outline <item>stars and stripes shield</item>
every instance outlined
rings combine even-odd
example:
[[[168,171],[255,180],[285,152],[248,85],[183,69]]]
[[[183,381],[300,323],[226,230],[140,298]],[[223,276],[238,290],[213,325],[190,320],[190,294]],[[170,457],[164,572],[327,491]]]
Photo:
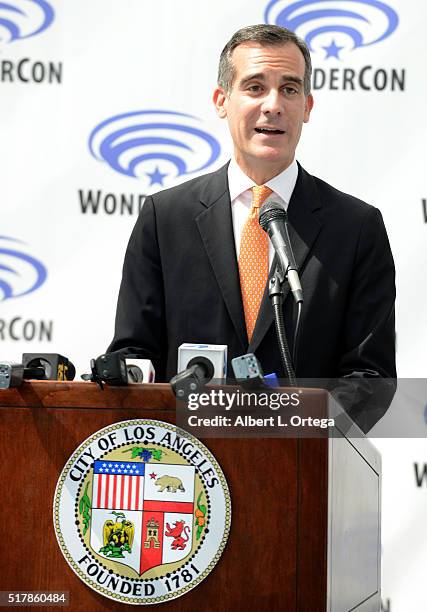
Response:
[[[193,535],[193,515],[195,507],[195,468],[191,465],[169,464],[153,464],[131,461],[96,460],[93,464],[92,495],[92,515],[90,537],[90,544],[94,552],[103,557],[133,568],[140,576],[153,567],[182,560],[191,552]]]

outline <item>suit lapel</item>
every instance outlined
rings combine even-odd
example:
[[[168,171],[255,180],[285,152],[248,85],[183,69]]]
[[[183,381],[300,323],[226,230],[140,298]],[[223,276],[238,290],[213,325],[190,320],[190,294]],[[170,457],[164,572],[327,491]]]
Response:
[[[229,193],[227,175],[228,164],[212,175],[200,200],[207,208],[196,217],[196,222],[205,248],[210,261],[228,311],[244,352],[247,346],[247,336],[242,303],[233,229],[230,198]]]
[[[288,207],[289,234],[298,270],[301,276],[306,259],[321,229],[321,202],[313,178],[299,165],[298,179]],[[268,287],[266,287],[256,324],[248,352],[255,352],[268,330],[274,319],[273,309],[268,294]],[[285,296],[285,301],[289,294],[289,288],[286,283]],[[274,271],[276,257],[272,267]]]

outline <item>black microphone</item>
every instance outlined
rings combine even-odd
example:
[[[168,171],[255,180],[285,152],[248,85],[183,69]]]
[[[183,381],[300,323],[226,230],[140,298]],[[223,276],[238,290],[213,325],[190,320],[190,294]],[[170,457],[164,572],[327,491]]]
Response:
[[[187,367],[184,371],[177,374],[170,381],[171,387],[175,394],[180,399],[186,399],[190,393],[199,392],[199,390],[213,378],[214,374],[214,365],[208,358],[201,356],[192,358],[188,363]]]
[[[24,378],[27,379],[47,380],[70,381],[74,380],[76,372],[75,367],[69,359],[59,354],[51,353],[23,353],[22,358],[22,363],[25,367]]]
[[[260,208],[259,219],[259,223],[263,230],[266,231],[270,238],[279,261],[283,274],[287,276],[291,291],[297,304],[303,301],[303,295],[297,268],[290,241],[287,224],[287,214],[282,205],[276,202],[267,202]]]
[[[22,356],[22,363],[0,362],[0,389],[21,386],[25,380],[47,380],[70,381],[74,379],[75,375],[75,366],[66,358],[59,354],[47,353],[24,353]]]
[[[0,364],[0,389],[17,387],[23,384],[24,380],[45,380],[45,369],[42,367],[36,367],[26,368],[23,364],[1,361]]]

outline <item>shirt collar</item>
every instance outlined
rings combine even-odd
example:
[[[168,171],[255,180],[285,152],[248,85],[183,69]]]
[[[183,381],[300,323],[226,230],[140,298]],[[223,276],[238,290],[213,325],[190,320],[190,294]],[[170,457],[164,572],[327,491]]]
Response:
[[[290,199],[296,183],[298,175],[298,166],[295,158],[290,166],[264,184],[282,198],[285,203],[289,204]],[[253,187],[255,183],[240,168],[234,158],[232,158],[228,167],[228,180],[231,203],[243,193]]]

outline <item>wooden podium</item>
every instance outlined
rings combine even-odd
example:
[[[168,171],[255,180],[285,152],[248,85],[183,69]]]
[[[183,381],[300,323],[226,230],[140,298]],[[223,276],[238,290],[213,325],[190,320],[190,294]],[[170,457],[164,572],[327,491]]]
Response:
[[[232,504],[232,524],[227,546],[215,569],[199,586],[180,598],[157,605],[161,610],[192,611],[219,611],[378,612],[380,608],[380,515],[381,461],[376,449],[363,437],[349,439],[343,435],[329,439],[229,438],[203,440],[221,465],[230,489]],[[159,384],[99,389],[94,383],[26,382],[20,388],[0,390],[0,437],[2,520],[0,591],[69,591],[71,611],[120,610],[125,605],[98,595],[83,583],[68,566],[57,544],[52,522],[53,495],[60,472],[76,447],[92,433],[115,422],[136,418],[150,418],[175,423],[175,399],[168,384]],[[327,391],[306,390],[311,400],[328,404]]]

